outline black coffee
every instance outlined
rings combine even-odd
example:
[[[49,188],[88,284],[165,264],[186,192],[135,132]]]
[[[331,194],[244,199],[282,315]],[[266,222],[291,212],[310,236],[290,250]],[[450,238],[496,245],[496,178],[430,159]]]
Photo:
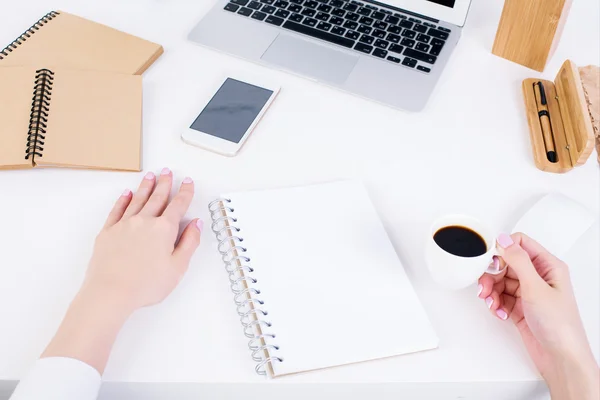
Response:
[[[468,228],[461,226],[449,226],[440,229],[435,233],[434,240],[438,246],[447,252],[460,257],[477,257],[487,253],[487,246],[485,240],[476,232]]]

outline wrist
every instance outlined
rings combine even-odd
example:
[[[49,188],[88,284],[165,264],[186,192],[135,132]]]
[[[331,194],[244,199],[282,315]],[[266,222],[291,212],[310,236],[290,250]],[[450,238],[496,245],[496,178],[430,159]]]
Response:
[[[555,367],[544,376],[547,383],[553,400],[594,400],[600,397],[600,371],[592,353],[588,352],[575,352],[565,353],[555,359]]]
[[[93,283],[84,282],[72,303],[85,308],[93,309],[98,313],[100,318],[111,321],[122,321],[123,324],[135,310],[128,296],[117,290],[112,290]]]
[[[112,347],[120,330],[132,312],[118,296],[111,296],[85,283],[73,300],[55,336],[41,357],[67,357],[80,360],[95,368],[102,374],[108,359]]]

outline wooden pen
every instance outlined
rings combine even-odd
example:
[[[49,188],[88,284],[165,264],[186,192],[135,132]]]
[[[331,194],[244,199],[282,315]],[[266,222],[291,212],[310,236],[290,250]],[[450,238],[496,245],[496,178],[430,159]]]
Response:
[[[549,111],[548,112],[547,100],[544,88],[542,82],[537,82],[534,86],[534,91],[536,99],[538,114],[541,126],[547,157],[550,162],[555,163],[559,161],[555,149],[553,134]]]

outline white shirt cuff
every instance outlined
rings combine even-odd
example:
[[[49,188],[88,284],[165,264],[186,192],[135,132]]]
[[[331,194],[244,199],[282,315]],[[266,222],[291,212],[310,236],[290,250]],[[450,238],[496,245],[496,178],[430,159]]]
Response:
[[[10,400],[96,400],[102,381],[101,376],[97,370],[85,363],[76,359],[59,357],[52,357],[38,360],[26,376],[19,383]]]

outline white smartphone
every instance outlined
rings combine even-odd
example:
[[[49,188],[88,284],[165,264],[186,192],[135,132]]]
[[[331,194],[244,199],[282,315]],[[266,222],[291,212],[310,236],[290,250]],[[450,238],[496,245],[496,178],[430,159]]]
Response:
[[[254,81],[250,82],[229,77],[220,80],[220,86],[212,98],[201,102],[190,117],[191,125],[182,134],[182,140],[187,143],[196,146],[227,156],[236,156],[279,92],[280,88],[271,83]]]

